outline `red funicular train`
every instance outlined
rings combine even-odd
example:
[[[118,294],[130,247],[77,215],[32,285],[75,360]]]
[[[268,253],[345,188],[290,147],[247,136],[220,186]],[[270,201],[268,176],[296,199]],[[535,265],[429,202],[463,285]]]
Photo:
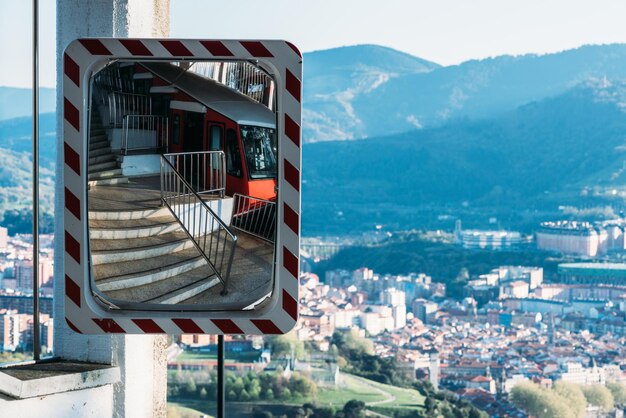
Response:
[[[274,200],[276,196],[277,154],[276,115],[268,107],[224,85],[190,71],[186,68],[168,63],[153,62],[137,64],[134,69],[135,82],[141,84],[143,79],[145,92],[151,94],[154,112],[170,118],[168,153],[177,153],[203,151],[223,151],[225,155],[226,194],[231,196],[236,193],[261,199]]]

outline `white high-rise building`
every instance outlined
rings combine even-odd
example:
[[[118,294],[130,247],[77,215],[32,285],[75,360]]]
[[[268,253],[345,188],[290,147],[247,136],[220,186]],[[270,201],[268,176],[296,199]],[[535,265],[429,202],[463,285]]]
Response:
[[[395,306],[404,305],[406,304],[405,297],[405,292],[402,291],[395,288],[388,288],[381,293],[381,297],[383,304],[388,305]]]
[[[396,329],[404,327],[406,324],[406,305],[405,292],[399,290],[394,288],[390,288],[382,292],[381,296],[383,304],[391,306],[392,310],[393,324],[394,322],[393,328]]]

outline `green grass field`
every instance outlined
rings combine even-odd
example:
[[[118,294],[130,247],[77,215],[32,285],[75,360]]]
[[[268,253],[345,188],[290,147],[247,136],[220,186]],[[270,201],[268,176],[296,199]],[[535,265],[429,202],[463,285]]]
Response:
[[[400,388],[389,385],[383,384],[359,377],[347,374],[342,374],[340,384],[335,388],[319,388],[317,397],[313,401],[321,405],[343,406],[348,401],[353,399],[362,401],[368,404],[378,405],[393,409],[406,408],[412,409],[422,407],[424,403],[424,398],[417,390]]]
[[[349,375],[344,374],[340,377],[342,381],[337,388],[318,388],[318,393],[315,402],[321,405],[326,405],[341,406],[350,400],[357,400],[365,402],[377,402],[385,400],[386,396],[361,380]]]
[[[201,411],[184,406],[178,403],[167,403],[167,418],[192,418],[207,417],[211,418],[211,416]]]
[[[382,411],[391,411],[397,409],[413,409],[422,408],[424,404],[424,398],[417,390],[400,388],[384,384],[349,374],[341,374],[339,386],[331,388],[318,388],[317,396],[313,398],[294,398],[287,402],[275,401],[256,401],[258,405],[284,404],[301,405],[308,402],[323,406],[333,406],[341,409],[349,400],[357,400],[365,402],[371,410]],[[200,411],[212,411],[214,407],[214,402],[186,400],[179,403],[169,403],[168,406],[182,407],[183,404],[196,414]],[[181,415],[180,418],[189,418],[189,415]],[[178,418],[180,415],[171,415]],[[190,415],[196,418],[199,415]],[[236,404],[244,405],[238,402]]]

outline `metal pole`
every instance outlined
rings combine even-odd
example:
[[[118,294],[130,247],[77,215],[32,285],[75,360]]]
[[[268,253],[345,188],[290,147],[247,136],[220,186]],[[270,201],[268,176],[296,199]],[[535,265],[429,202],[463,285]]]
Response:
[[[33,354],[35,362],[40,360],[40,334],[39,311],[39,227],[38,219],[39,213],[39,184],[38,180],[39,172],[39,95],[38,40],[38,0],[33,0],[33,110],[32,138],[33,188],[33,203],[32,214],[33,236]]]
[[[217,418],[225,418],[225,391],[224,368],[224,335],[218,335],[217,358],[217,367],[218,365],[217,376],[218,381],[217,388]]]

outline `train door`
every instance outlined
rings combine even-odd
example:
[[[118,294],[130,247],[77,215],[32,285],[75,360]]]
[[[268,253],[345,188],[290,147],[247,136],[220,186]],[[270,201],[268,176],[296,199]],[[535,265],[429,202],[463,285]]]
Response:
[[[199,112],[187,111],[185,114],[183,143],[182,144],[183,152],[188,153],[203,151],[204,145],[204,114]],[[197,189],[199,179],[201,178],[198,162],[192,155],[184,158],[183,170],[185,179],[193,186]]]
[[[171,109],[170,124],[170,137],[168,143],[168,152],[173,153],[177,153],[182,152],[182,128],[184,124],[184,111],[177,109]]]
[[[205,116],[201,113],[188,111],[185,116],[184,130],[183,151],[186,152],[194,152],[203,150],[204,134],[203,120]]]
[[[242,151],[240,144],[239,137],[236,130],[230,127],[226,127],[224,148],[226,160],[226,193],[231,196],[235,193],[238,193],[246,195],[248,194],[247,174],[244,174]]]
[[[222,151],[224,148],[224,123],[211,120],[206,121],[205,140],[204,150],[211,151]],[[216,189],[221,187],[222,176],[220,166],[222,160],[220,155],[209,154],[208,156],[204,156],[204,159],[210,159],[210,161],[205,161],[204,165],[207,169],[205,183],[210,189]]]

